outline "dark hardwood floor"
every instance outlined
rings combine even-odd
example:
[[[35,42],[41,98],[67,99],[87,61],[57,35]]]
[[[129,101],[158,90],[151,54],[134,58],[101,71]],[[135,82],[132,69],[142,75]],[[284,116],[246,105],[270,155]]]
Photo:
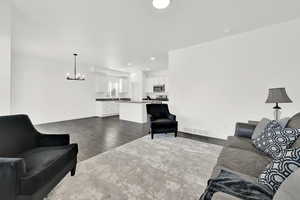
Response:
[[[121,120],[117,117],[111,117],[103,118],[94,117],[82,119],[59,122],[44,124],[37,125],[36,128],[43,133],[56,134],[70,134],[71,138],[71,142],[78,143],[80,151],[79,150],[78,159],[80,161],[85,160],[98,154],[122,145],[137,139],[144,136],[148,134],[149,128],[149,124],[140,124]],[[192,139],[204,142],[216,144],[220,145],[224,144],[224,141],[218,139],[210,138],[183,133],[178,133],[179,137],[183,137]]]
[[[219,145],[224,146],[226,144],[226,140],[204,136],[191,134],[187,133],[179,132],[178,135],[180,137],[188,138],[191,139],[207,143]]]

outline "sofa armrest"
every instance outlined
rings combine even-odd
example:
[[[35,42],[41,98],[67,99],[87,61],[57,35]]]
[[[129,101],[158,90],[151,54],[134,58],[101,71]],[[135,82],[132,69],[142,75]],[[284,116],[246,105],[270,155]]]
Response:
[[[256,126],[257,125],[246,123],[236,123],[235,136],[242,137],[251,138],[253,134],[254,130]]]
[[[176,121],[176,115],[174,115],[170,113],[168,116],[168,119]]]
[[[20,180],[21,176],[23,176],[25,172],[25,164],[24,159],[20,158],[4,158],[0,157],[0,193],[1,199],[10,200],[15,200],[16,196],[19,192],[20,188]]]
[[[38,142],[39,146],[60,146],[69,145],[70,143],[70,136],[67,134],[54,135],[44,134],[40,134],[39,137]]]

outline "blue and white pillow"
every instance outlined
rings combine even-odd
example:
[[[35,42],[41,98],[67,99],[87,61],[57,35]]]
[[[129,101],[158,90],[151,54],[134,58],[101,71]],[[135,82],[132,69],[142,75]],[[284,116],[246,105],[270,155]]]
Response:
[[[253,140],[253,143],[257,149],[265,153],[273,158],[277,158],[283,150],[290,148],[290,146],[294,144],[295,140],[296,141],[300,134],[300,129],[288,128],[281,128],[280,124],[276,121],[271,121],[267,126],[263,134],[261,135],[257,138]]]
[[[264,130],[263,134],[264,133],[271,130],[272,129],[276,130],[280,130],[284,128],[280,123],[280,121],[273,120],[269,122],[264,129]]]
[[[297,149],[287,149],[282,152],[278,158],[273,160],[266,168],[258,178],[258,183],[263,185],[265,186],[274,192],[276,192],[281,184],[283,183],[285,179],[300,167],[300,148],[295,148]]]

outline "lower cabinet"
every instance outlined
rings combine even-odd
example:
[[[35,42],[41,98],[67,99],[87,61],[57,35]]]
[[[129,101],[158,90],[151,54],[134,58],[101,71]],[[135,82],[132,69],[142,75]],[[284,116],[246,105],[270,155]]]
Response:
[[[105,117],[110,116],[119,115],[119,102],[113,101],[97,101],[96,104],[96,116],[101,117]]]

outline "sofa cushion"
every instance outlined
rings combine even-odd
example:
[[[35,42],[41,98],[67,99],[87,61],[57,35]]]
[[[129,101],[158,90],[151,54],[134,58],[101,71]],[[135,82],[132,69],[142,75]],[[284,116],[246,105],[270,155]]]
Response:
[[[229,136],[227,139],[226,146],[228,147],[241,149],[254,152],[258,152],[258,151],[253,144],[251,139],[249,138],[234,136]]]
[[[300,113],[295,114],[292,118],[291,117],[287,125],[287,128],[300,128]]]
[[[288,128],[300,128],[300,113],[298,113],[292,117],[289,121],[287,125]],[[300,138],[298,138],[294,144],[293,143],[292,148],[299,148],[300,146]]]
[[[215,166],[212,173],[211,178],[216,178],[220,174],[221,170],[225,170],[226,171],[231,172],[239,176],[245,180],[246,181],[256,183],[257,181],[257,177],[250,176],[236,171],[232,170],[231,169],[220,166]]]
[[[257,139],[253,140],[253,143],[256,147],[259,150],[274,158],[278,157],[282,151],[286,149],[291,147],[295,142],[299,136],[300,134],[300,129],[286,128],[279,130],[275,129],[271,129],[265,132],[259,137]]]
[[[49,180],[53,177],[65,167],[69,162],[73,161],[77,154],[78,150],[77,144],[72,144],[72,145],[52,147],[42,147],[33,149],[26,152],[20,155],[19,157],[24,158],[26,166],[26,171],[25,175],[21,179],[21,194],[29,195],[32,194],[45,184],[49,182]]]
[[[258,182],[263,185],[264,185],[275,192],[277,191],[279,187],[285,180],[291,174],[300,167],[300,148],[296,149],[290,149],[286,150],[283,152],[281,154],[278,158],[273,160],[266,168],[258,178]]]
[[[299,200],[299,196],[300,186],[299,182],[300,178],[300,169],[298,169],[288,177],[281,185],[275,195],[273,199],[276,200]]]
[[[258,177],[265,168],[271,161],[271,158],[260,153],[253,152],[241,149],[228,147],[224,147],[220,154],[216,167],[223,167],[246,175],[254,177]]]
[[[157,119],[153,121],[152,122],[152,127],[155,128],[173,128],[177,126],[177,121],[172,120],[168,119]]]

